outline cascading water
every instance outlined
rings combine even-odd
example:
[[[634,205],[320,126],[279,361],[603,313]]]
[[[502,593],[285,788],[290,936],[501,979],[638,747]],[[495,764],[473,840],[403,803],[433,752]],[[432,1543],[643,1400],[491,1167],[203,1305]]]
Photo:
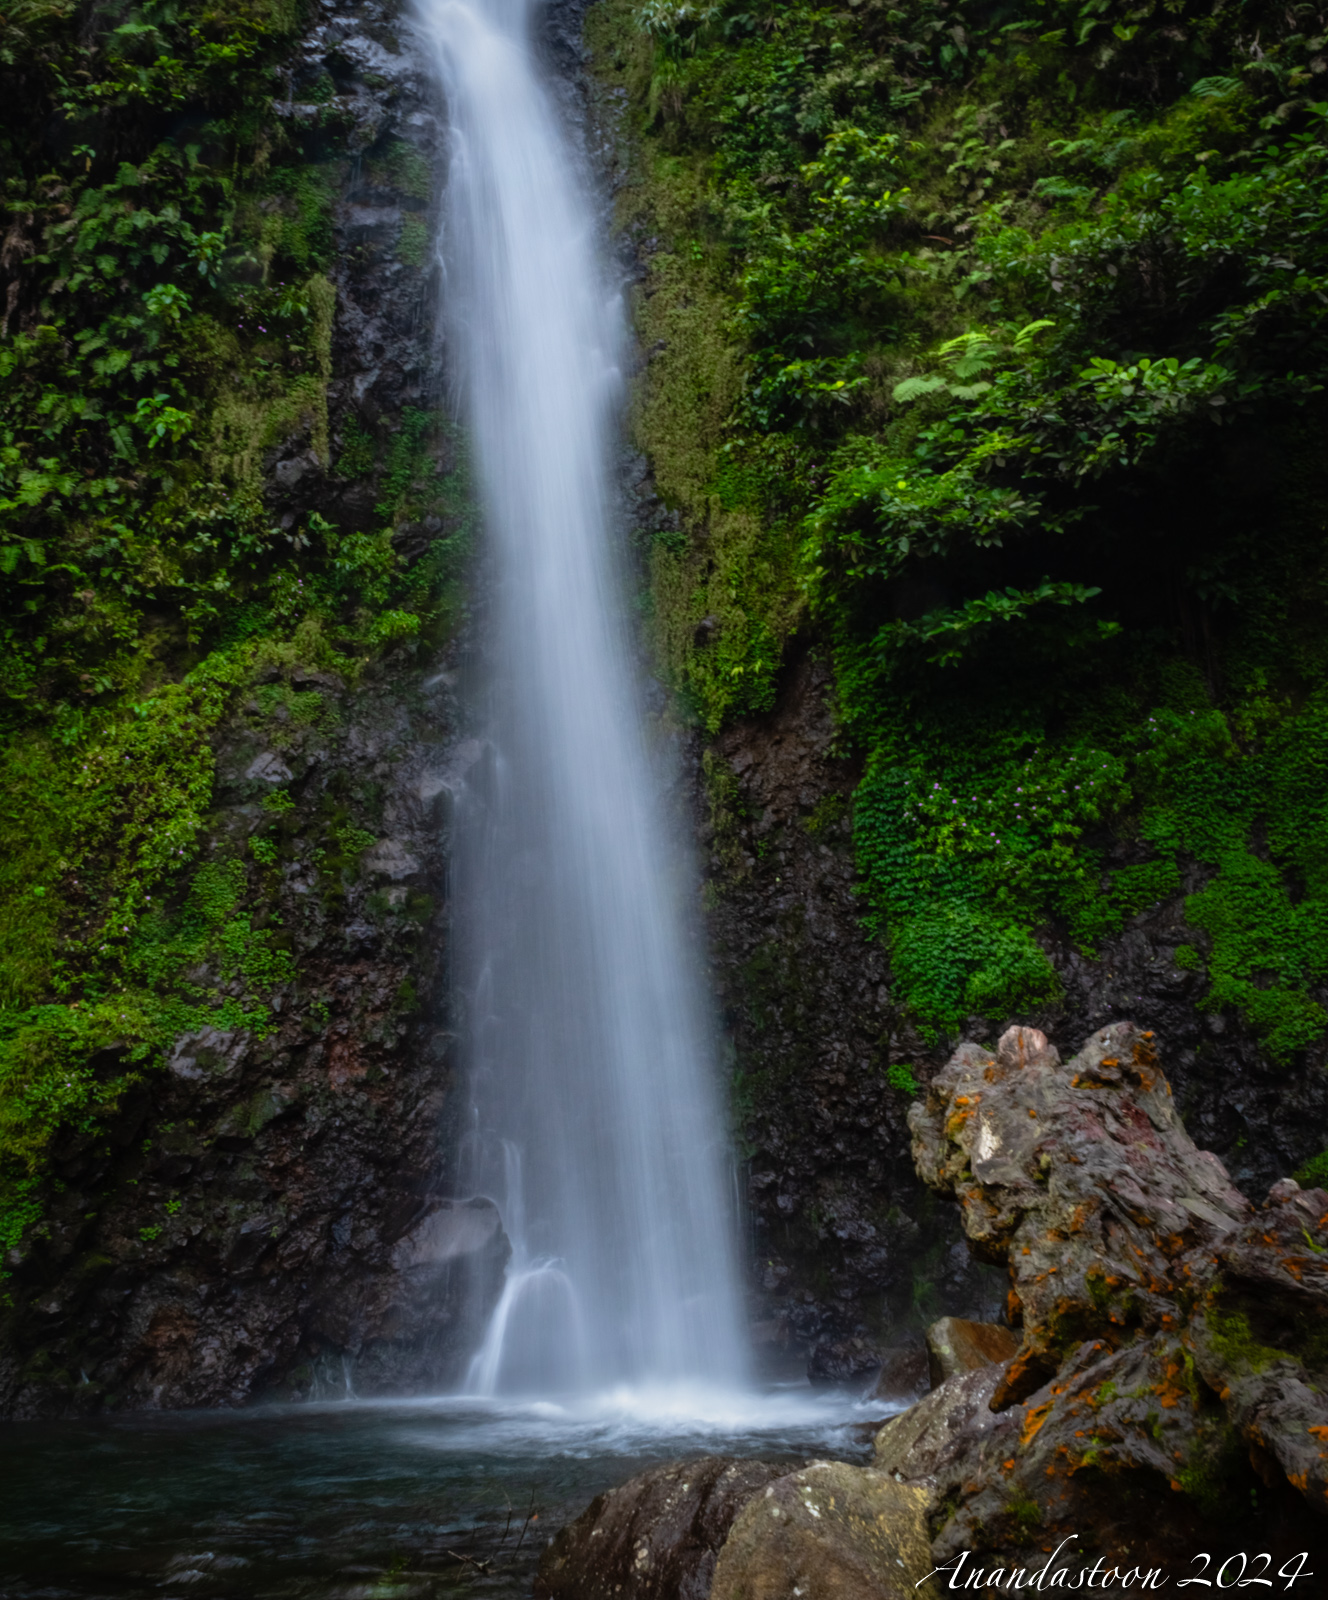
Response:
[[[474,1113],[468,1177],[502,1206],[515,1247],[506,1290],[469,1376],[472,1393],[554,1393],[622,1383],[739,1383],[746,1376],[725,1152],[704,1008],[664,843],[611,546],[607,467],[618,387],[619,323],[616,301],[598,268],[587,196],[532,57],[525,0],[421,0],[438,49],[452,133],[444,248],[449,322],[463,377],[493,558],[494,588],[484,703],[486,757],[461,800],[457,860],[458,930]]]

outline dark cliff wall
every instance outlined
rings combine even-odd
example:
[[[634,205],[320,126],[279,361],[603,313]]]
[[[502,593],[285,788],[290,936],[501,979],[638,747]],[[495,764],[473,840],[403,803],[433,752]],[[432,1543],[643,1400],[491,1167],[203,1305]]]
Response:
[[[92,376],[88,321],[116,316],[126,354],[118,394],[87,408],[90,422],[42,443],[74,471],[108,471],[119,518],[162,531],[148,548],[96,546],[98,508],[47,495],[7,509],[10,535],[44,542],[46,567],[7,565],[10,670],[1,811],[15,878],[6,880],[8,987],[0,1017],[5,1264],[0,1406],[11,1416],[102,1406],[234,1405],[259,1396],[408,1390],[452,1377],[499,1282],[507,1246],[494,1208],[446,1199],[452,1074],[446,1005],[448,804],[473,750],[460,736],[453,684],[470,518],[463,444],[443,405],[433,244],[442,155],[440,114],[409,21],[396,6],[351,3],[223,20],[219,46],[239,53],[221,92],[210,82],[213,17],[179,40],[153,35],[130,61],[103,28],[85,48],[103,98],[73,119],[88,154],[55,116],[44,144],[9,127],[10,182],[9,327],[21,422],[31,429],[40,397]],[[113,241],[119,279],[72,299],[55,265],[65,225],[113,199],[132,220],[155,172],[156,200],[192,217],[182,242],[153,219],[160,260]],[[115,411],[161,389],[177,415],[176,434],[114,454]],[[48,92],[81,17],[57,8],[23,64],[29,96]],[[212,515],[209,544],[161,509],[180,485]],[[71,609],[120,606],[113,636],[70,622]],[[73,380],[34,365],[41,340],[74,356]],[[163,277],[186,294],[177,318],[155,326],[141,308],[166,305]],[[87,773],[107,774],[84,813],[60,808]],[[32,919],[34,889],[55,909],[49,926]],[[172,848],[155,855],[141,842],[173,827]],[[191,202],[190,172],[215,185]]]

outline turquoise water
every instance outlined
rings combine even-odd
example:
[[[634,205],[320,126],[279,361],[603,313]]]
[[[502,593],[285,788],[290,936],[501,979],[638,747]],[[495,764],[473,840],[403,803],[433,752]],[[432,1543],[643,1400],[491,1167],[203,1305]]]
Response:
[[[596,1494],[655,1462],[709,1452],[800,1459],[820,1454],[862,1459],[867,1413],[841,1402],[818,1402],[804,1392],[754,1403],[747,1411],[717,1407],[705,1423],[673,1415],[669,1404],[641,1405],[622,1397],[569,1412],[552,1405],[482,1408],[472,1401],[371,1405],[358,1403],[227,1413],[159,1414],[83,1422],[10,1424],[0,1431],[0,1593],[8,1600],[148,1600],[372,1600],[462,1596],[528,1596],[540,1553],[553,1533]]]

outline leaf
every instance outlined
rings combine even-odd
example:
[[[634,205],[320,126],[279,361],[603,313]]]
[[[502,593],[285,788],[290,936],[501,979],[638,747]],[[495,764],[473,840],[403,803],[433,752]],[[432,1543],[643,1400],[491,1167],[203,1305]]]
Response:
[[[912,377],[902,381],[894,387],[892,397],[897,403],[904,404],[925,395],[947,390],[949,386],[944,378],[938,375]]]

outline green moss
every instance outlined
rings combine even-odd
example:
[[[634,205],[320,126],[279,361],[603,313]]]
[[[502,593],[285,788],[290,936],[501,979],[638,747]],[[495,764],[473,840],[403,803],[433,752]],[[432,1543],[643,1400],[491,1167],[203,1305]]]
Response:
[[[628,96],[635,142],[620,220],[647,248],[636,316],[648,362],[637,391],[634,427],[680,524],[652,542],[648,612],[665,674],[705,728],[771,708],[787,639],[802,629],[833,657],[841,751],[864,759],[852,822],[871,929],[888,942],[901,999],[934,1035],[976,1010],[999,1016],[1056,1004],[1058,985],[1044,950],[1068,941],[1090,958],[1131,920],[1176,895],[1196,865],[1207,885],[1186,904],[1210,977],[1207,1005],[1240,1014],[1277,1065],[1323,1044],[1321,918],[1328,896],[1318,698],[1327,684],[1320,433],[1328,325],[1310,295],[1328,292],[1325,115],[1291,96],[1310,80],[1309,45],[1288,21],[1267,17],[1268,67],[1249,72],[1236,8],[1222,4],[1182,37],[1141,20],[1111,34],[1097,12],[1071,22],[1044,4],[1018,21],[921,4],[835,13],[794,4],[769,29],[733,9],[665,11],[606,0],[587,19],[598,74]],[[1302,288],[1266,266],[1284,248]],[[1145,241],[1166,235],[1169,255],[1159,267]]]
[[[707,804],[712,851],[725,871],[732,877],[742,877],[745,872],[740,828],[748,816],[737,775],[716,751],[707,749],[702,755],[702,774]]]
[[[1255,1373],[1261,1372],[1275,1362],[1286,1359],[1284,1351],[1260,1344],[1248,1319],[1239,1309],[1212,1301],[1205,1312],[1209,1336],[1217,1353],[1228,1366],[1247,1369]]]
[[[364,429],[357,419],[353,418],[342,427],[342,446],[336,458],[335,469],[340,477],[351,479],[369,477],[373,471],[377,457],[376,443],[372,435]]]
[[[1303,1187],[1328,1188],[1328,1151],[1325,1151],[1305,1162],[1295,1173],[1293,1178]]]
[[[426,263],[432,242],[429,229],[423,216],[409,212],[404,218],[397,246],[397,257],[407,266],[418,269]]]
[[[888,1066],[886,1074],[887,1081],[892,1088],[912,1099],[919,1095],[920,1089],[913,1068],[905,1063],[893,1063]]]
[[[1025,1495],[1015,1495],[1007,1503],[1007,1511],[1016,1531],[1016,1536],[1025,1539],[1033,1537],[1042,1525],[1042,1512],[1036,1501]]]

